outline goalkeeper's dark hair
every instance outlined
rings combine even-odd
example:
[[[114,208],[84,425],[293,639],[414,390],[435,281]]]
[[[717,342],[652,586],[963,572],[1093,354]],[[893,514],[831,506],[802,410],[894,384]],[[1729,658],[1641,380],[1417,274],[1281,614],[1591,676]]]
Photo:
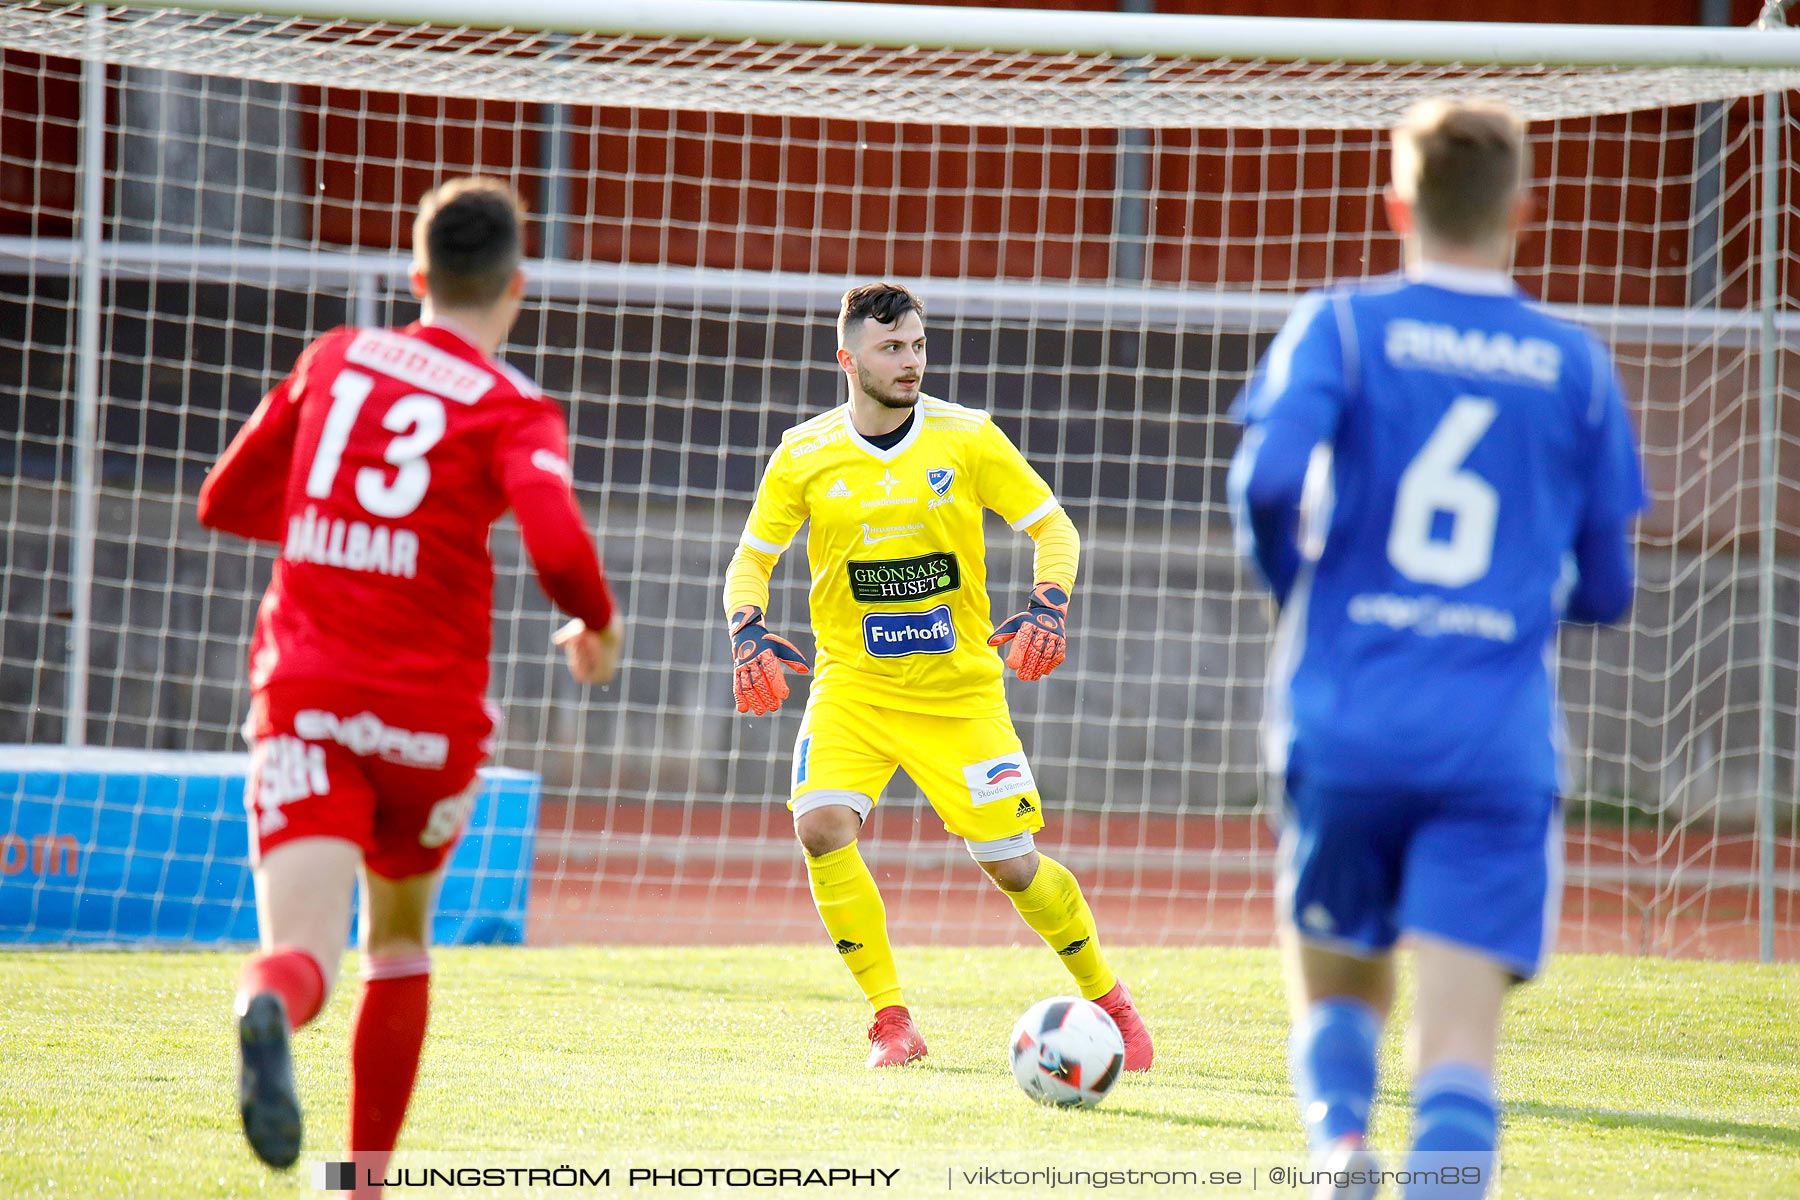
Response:
[[[422,198],[414,227],[414,253],[425,274],[428,292],[435,303],[452,308],[490,305],[500,299],[519,265],[522,252],[523,206],[514,188],[494,178],[476,176],[449,180]]]
[[[851,337],[865,321],[874,320],[883,325],[893,325],[909,312],[916,312],[923,318],[925,309],[918,297],[902,285],[884,281],[859,286],[846,292],[843,298],[838,323],[839,345],[846,348]]]
[[[1526,156],[1524,123],[1514,111],[1498,102],[1431,99],[1411,107],[1392,134],[1392,180],[1397,194],[1411,203],[1417,225],[1425,238],[1463,246],[1483,245],[1504,234],[1513,203],[1525,185]]]

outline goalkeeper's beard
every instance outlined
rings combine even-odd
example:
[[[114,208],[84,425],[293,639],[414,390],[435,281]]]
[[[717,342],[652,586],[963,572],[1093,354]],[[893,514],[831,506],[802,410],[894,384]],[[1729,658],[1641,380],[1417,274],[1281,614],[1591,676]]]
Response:
[[[885,408],[898,410],[915,408],[920,390],[918,385],[903,390],[894,385],[883,388],[879,381],[865,368],[857,364],[857,385],[867,398]]]

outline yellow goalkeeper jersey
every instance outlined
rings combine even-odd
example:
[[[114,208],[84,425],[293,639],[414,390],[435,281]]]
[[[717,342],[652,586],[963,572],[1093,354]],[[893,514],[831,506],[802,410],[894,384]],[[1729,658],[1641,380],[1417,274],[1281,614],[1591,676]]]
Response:
[[[785,550],[804,522],[810,522],[806,546],[811,575],[810,605],[816,645],[814,694],[849,694],[869,704],[908,711],[977,716],[1005,710],[1001,659],[985,640],[993,628],[987,595],[983,509],[992,509],[1018,531],[1032,526],[1059,507],[1050,488],[985,412],[921,395],[912,427],[903,440],[885,451],[862,437],[852,426],[848,402],[786,431],[766,470],[741,540],[746,546],[773,556]]]

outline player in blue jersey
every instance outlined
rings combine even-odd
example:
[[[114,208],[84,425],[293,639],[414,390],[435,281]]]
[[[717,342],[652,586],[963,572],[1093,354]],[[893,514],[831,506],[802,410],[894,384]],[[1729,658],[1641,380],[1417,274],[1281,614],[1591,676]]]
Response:
[[[1493,1073],[1501,1005],[1510,985],[1537,973],[1557,919],[1560,890],[1559,723],[1550,658],[1559,621],[1618,621],[1632,601],[1631,523],[1647,502],[1617,373],[1600,344],[1520,293],[1507,273],[1518,232],[1530,212],[1523,123],[1499,105],[1437,101],[1417,105],[1394,131],[1387,213],[1406,250],[1404,274],[1313,292],[1299,303],[1240,399],[1245,434],[1230,475],[1239,533],[1280,606],[1263,734],[1270,776],[1286,785],[1279,893],[1293,1016],[1290,1055],[1294,1083],[1315,1156],[1333,1169],[1371,1164],[1363,1143],[1376,1084],[1376,1047],[1394,995],[1393,948],[1404,933],[1416,957],[1412,1169],[1457,1164],[1480,1168],[1480,1184],[1407,1186],[1406,1197],[1483,1195],[1498,1135]],[[1321,1184],[1320,1196],[1373,1196],[1373,1187],[1347,1173]]]

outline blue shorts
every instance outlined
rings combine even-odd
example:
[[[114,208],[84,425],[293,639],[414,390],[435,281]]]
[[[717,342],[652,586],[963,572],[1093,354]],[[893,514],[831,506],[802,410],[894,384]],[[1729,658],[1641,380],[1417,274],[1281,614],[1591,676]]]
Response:
[[[1368,956],[1388,952],[1403,932],[1429,935],[1490,956],[1522,980],[1538,972],[1559,920],[1562,879],[1561,803],[1553,793],[1521,789],[1441,793],[1383,793],[1321,788],[1297,780],[1290,788],[1280,844],[1279,912],[1306,940],[1347,953]]]

